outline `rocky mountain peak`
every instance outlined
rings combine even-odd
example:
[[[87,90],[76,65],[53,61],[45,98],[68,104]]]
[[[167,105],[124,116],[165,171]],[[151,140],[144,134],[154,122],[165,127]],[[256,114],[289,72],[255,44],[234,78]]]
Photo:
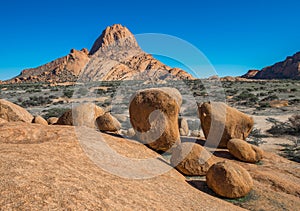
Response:
[[[100,36],[94,43],[91,50],[90,51],[90,55],[92,55],[96,52],[101,48],[106,47],[117,44],[118,45],[122,46],[135,48],[139,46],[138,45],[134,36],[128,29],[120,24],[115,24],[111,26],[109,26],[104,30]]]
[[[71,49],[70,53],[67,55],[35,68],[26,69],[22,71],[20,75],[2,83],[48,82],[49,83],[64,82],[87,81],[118,80],[138,80],[159,79],[164,80],[193,79],[192,75],[178,68],[172,68],[155,59],[152,55],[146,53],[140,48],[133,34],[125,27],[119,24],[115,24],[106,28],[94,43],[90,52],[85,47],[81,50]]]

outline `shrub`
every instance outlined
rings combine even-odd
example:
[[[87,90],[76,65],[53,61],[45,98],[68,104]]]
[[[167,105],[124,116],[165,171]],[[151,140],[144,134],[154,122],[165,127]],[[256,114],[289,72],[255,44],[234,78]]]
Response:
[[[275,100],[278,100],[279,99],[277,95],[271,95],[261,100],[263,102]]]
[[[71,90],[67,89],[63,91],[63,95],[68,98],[71,98],[73,96],[74,92],[74,90]]]
[[[77,92],[77,94],[83,96],[88,95],[86,94],[90,91],[88,89],[84,87],[80,87]]]
[[[50,98],[49,97],[37,96],[31,96],[33,97],[29,97],[29,99],[22,102],[21,105],[21,106],[27,108],[25,107],[38,106],[49,104],[52,102]]]
[[[246,139],[248,143],[258,146],[264,143],[265,143],[267,142],[262,140],[262,138],[268,137],[267,135],[263,134],[262,135],[261,129],[258,129],[254,128],[249,135],[247,139]]]
[[[282,122],[273,118],[267,118],[267,121],[271,122],[273,124],[271,128],[271,129],[267,130],[272,134],[277,135],[294,135],[299,136],[300,134],[300,115],[294,115],[290,117],[287,122]]]

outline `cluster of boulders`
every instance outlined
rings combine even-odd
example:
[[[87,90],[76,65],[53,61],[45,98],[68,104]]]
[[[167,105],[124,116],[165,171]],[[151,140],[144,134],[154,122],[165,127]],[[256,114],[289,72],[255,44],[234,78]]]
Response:
[[[59,118],[55,117],[51,117],[46,120],[40,116],[32,116],[29,112],[17,105],[5,100],[0,99],[0,123],[10,122],[14,122],[18,121],[32,123],[43,125],[59,125],[82,126],[98,129],[101,131],[110,132],[115,132],[121,129],[121,125],[118,120],[109,113],[104,111],[103,109],[96,105],[92,103],[87,103],[81,104],[67,111]]]
[[[186,142],[181,143],[180,136],[185,136],[189,134],[188,124],[185,118],[179,117],[179,113],[182,100],[178,90],[170,88],[152,88],[138,91],[132,99],[129,108],[130,120],[137,137],[141,142],[146,144],[154,150],[161,151],[172,152],[171,165],[184,175],[195,176],[202,176],[206,175],[208,186],[220,196],[231,198],[235,198],[245,196],[252,189],[253,183],[252,179],[248,172],[242,167],[232,162],[224,162],[212,154],[204,147],[198,144]],[[204,103],[198,106],[198,111],[201,124],[206,140],[206,145],[211,147],[220,148],[227,148],[231,155],[241,161],[252,163],[260,161],[263,156],[263,151],[259,148],[250,144],[245,141],[252,129],[254,122],[251,117],[233,108],[228,106],[225,103],[215,102],[213,103]]]
[[[252,189],[253,183],[252,178],[246,170],[232,161],[225,161],[213,155],[207,147],[204,147],[197,143],[187,142],[181,142],[181,136],[186,136],[190,133],[187,120],[179,115],[182,99],[180,92],[176,89],[172,88],[152,88],[138,91],[131,99],[129,107],[130,120],[132,128],[128,129],[125,134],[129,137],[135,137],[141,142],[147,145],[154,150],[171,153],[171,158],[170,163],[180,172],[185,175],[194,176],[206,176],[207,185],[220,196],[231,198],[235,198],[245,196]],[[245,141],[252,129],[254,123],[252,118],[245,114],[235,109],[228,106],[224,103],[214,102],[209,103],[204,103],[198,106],[198,114],[206,141],[206,145],[214,148],[226,148],[231,155],[237,159],[244,162],[255,163],[261,160],[263,156],[263,152],[259,147],[251,145]],[[93,103],[87,103],[76,106],[64,113],[61,117],[57,118],[53,117],[46,120],[40,116],[33,116],[24,109],[16,105],[5,100],[0,100],[0,124],[12,121],[20,121],[34,123],[42,125],[60,125],[83,126],[96,129],[107,132],[116,132],[121,130],[121,124],[116,118]]]

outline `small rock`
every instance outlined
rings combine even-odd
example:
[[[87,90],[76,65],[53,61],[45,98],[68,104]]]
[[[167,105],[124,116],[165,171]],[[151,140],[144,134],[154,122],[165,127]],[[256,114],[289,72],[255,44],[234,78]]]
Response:
[[[47,119],[47,121],[49,125],[53,125],[57,123],[58,122],[58,118],[56,117],[51,117]]]
[[[135,135],[135,130],[133,128],[129,128],[127,131],[127,136],[130,137],[134,137]]]
[[[263,158],[263,150],[256,146],[250,144],[243,140],[237,139],[232,139],[227,143],[227,147],[229,150],[230,154],[234,156],[236,158],[242,161],[253,163],[255,163],[259,161]]]
[[[118,120],[109,113],[105,113],[104,115],[100,116],[96,119],[97,124],[100,131],[115,132],[121,129],[121,125]]]
[[[234,163],[227,161],[219,162],[213,165],[208,171],[206,175],[206,180],[208,187],[212,189],[214,192],[223,197],[230,198],[237,198],[242,197],[248,194],[251,190],[253,186],[253,182],[252,178],[248,172],[242,167]]]
[[[214,155],[213,155],[209,152],[203,147],[198,144],[191,143],[187,142],[185,142],[178,146],[172,151],[171,164],[173,166],[175,166],[178,171],[186,175],[193,176],[201,176],[206,175],[206,174],[208,170],[216,161],[216,159]]]
[[[182,136],[188,136],[189,132],[188,122],[187,122],[186,118],[180,117],[178,120],[179,129],[181,137]]]
[[[48,123],[43,117],[39,116],[35,116],[33,120],[32,119],[32,123],[43,125],[48,125]]]
[[[195,130],[191,131],[191,132],[190,136],[195,137],[200,137],[201,134],[199,130]]]

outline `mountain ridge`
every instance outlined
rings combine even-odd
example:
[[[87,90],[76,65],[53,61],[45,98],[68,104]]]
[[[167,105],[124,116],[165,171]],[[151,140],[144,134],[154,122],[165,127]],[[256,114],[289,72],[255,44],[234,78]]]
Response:
[[[284,60],[276,63],[272,65],[266,67],[260,70],[250,70],[245,74],[240,77],[251,79],[292,79],[299,80],[300,78],[300,52],[296,52],[293,56],[289,56]]]
[[[73,82],[87,80],[87,81],[108,80],[117,80],[154,79],[151,77],[156,77],[159,79],[173,80],[184,79],[195,79],[192,75],[178,68],[172,68],[164,64],[142,50],[139,46],[133,34],[125,27],[120,24],[116,24],[107,27],[95,41],[90,51],[84,47],[81,51],[72,49],[68,55],[59,58],[40,66],[23,70],[19,75],[11,79],[1,82],[7,84],[11,83],[38,82],[46,82],[50,83],[65,82]]]

